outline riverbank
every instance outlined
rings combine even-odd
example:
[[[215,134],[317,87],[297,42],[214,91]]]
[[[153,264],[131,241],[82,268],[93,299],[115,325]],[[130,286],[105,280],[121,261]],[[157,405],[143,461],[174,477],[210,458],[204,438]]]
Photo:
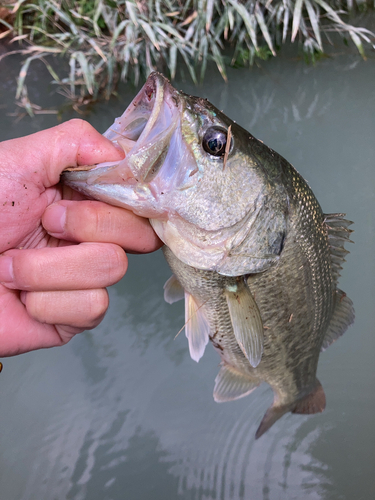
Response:
[[[366,2],[356,3],[319,0],[297,0],[293,3],[282,0],[250,0],[242,2],[238,0],[188,0],[184,5],[174,0],[157,2],[108,0],[59,0],[22,0],[0,9],[1,38],[11,44],[10,56],[16,53],[22,54],[23,61],[18,80],[16,99],[28,102],[27,80],[29,67],[38,59],[44,63],[53,81],[70,102],[80,105],[110,97],[116,90],[119,81],[142,82],[152,70],[160,70],[173,80],[177,73],[182,77],[189,76],[196,83],[203,81],[208,62],[213,60],[223,79],[227,80],[227,68],[251,66],[257,61],[277,57],[286,41],[298,44],[302,56],[309,62],[314,62],[325,54],[332,43],[332,38],[340,37],[346,45],[353,44],[364,59],[367,51],[372,51],[375,41],[374,34],[363,26],[352,21],[344,8],[352,12],[370,10],[370,4]]]

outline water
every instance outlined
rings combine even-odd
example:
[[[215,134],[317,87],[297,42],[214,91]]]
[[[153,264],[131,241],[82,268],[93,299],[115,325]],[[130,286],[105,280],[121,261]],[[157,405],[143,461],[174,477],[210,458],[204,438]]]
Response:
[[[356,321],[343,337],[320,356],[318,375],[328,398],[325,413],[310,417],[287,414],[255,443],[254,434],[266,409],[272,402],[272,390],[264,384],[247,398],[221,405],[213,403],[212,392],[219,359],[210,345],[198,365],[190,359],[184,333],[173,339],[184,323],[182,303],[170,306],[163,301],[162,286],[171,274],[160,252],[145,256],[129,256],[129,270],[123,281],[110,289],[111,306],[103,323],[93,331],[79,335],[67,346],[6,359],[0,379],[0,480],[2,500],[141,500],[148,499],[217,500],[369,499],[375,497],[374,366],[374,298],[375,128],[375,67],[373,59],[366,62],[349,53],[310,67],[287,55],[250,70],[231,70],[227,86],[213,70],[203,86],[196,88],[188,81],[177,81],[177,88],[209,98],[214,104],[286,158],[306,177],[325,212],[346,212],[348,218],[355,221],[353,241],[339,284],[355,303]],[[4,112],[0,127],[0,140],[23,135],[58,123],[55,115],[43,115],[18,121],[6,114],[15,110],[11,100],[17,69],[11,59],[3,60],[0,109]],[[131,87],[121,90],[121,100],[99,105],[84,117],[103,132],[136,94]],[[42,67],[35,66],[29,88],[40,105],[50,106],[60,98],[54,94]]]

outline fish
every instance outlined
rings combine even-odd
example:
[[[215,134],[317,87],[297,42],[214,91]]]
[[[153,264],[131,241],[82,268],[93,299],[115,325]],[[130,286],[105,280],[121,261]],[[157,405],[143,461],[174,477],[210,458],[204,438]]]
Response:
[[[155,231],[164,243],[163,252],[173,274],[164,287],[164,298],[169,303],[185,299],[185,330],[191,358],[199,362],[209,341],[221,358],[220,369],[215,381],[213,395],[216,402],[228,402],[247,396],[265,381],[272,387],[274,398],[255,434],[258,439],[285,413],[310,414],[322,412],[326,404],[325,392],[316,376],[319,354],[341,336],[354,321],[353,302],[338,287],[338,280],[347,251],[343,245],[350,241],[351,223],[342,213],[324,214],[310,187],[290,163],[220,111],[207,100],[177,91],[162,74],[154,72],[124,112],[103,135],[125,151],[124,160],[99,164],[82,169],[72,168],[62,174],[62,182],[89,197],[131,210],[137,215],[148,218]]]

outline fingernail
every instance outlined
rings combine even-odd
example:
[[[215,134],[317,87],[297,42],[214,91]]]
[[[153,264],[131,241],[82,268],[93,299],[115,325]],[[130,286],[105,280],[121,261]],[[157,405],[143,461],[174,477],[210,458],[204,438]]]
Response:
[[[0,256],[0,282],[7,283],[13,282],[14,278],[13,269],[13,258],[9,256]]]
[[[26,304],[26,296],[27,292],[25,291],[21,291],[20,296],[20,300],[25,306]]]
[[[64,233],[64,229],[66,218],[66,207],[56,203],[57,204],[50,205],[46,211],[43,217],[43,225],[49,233],[59,234]]]

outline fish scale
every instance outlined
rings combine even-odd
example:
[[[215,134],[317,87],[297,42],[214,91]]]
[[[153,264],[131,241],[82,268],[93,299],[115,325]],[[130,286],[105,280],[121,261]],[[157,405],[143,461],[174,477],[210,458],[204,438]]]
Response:
[[[318,202],[310,189],[302,178],[294,169],[290,168],[292,180],[292,195],[296,205],[297,213],[295,219],[298,228],[296,232],[298,236],[297,240],[307,257],[311,271],[311,288],[315,305],[314,310],[314,324],[313,331],[317,331],[327,326],[332,310],[333,293],[335,289],[332,276],[331,261],[327,235],[327,229],[324,223],[324,215]],[[306,230],[306,228],[311,228],[311,230]]]

